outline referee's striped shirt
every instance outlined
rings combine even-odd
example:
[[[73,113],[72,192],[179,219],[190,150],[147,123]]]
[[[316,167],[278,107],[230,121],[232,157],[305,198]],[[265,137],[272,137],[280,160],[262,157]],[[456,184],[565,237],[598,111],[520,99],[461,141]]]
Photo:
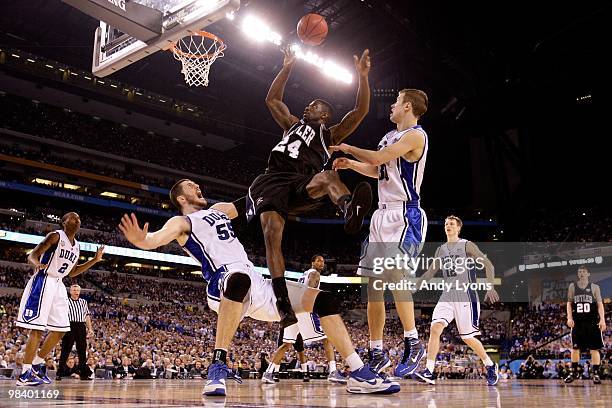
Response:
[[[69,322],[86,322],[86,317],[90,314],[86,300],[81,298],[77,300],[73,300],[72,297],[69,297]]]

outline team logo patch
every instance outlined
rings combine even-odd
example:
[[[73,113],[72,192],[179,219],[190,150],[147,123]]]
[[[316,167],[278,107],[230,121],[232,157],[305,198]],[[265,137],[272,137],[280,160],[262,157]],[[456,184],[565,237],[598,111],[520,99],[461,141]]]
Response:
[[[262,204],[260,203],[263,202],[264,198],[263,197],[259,197],[256,201],[256,205]]]
[[[65,246],[65,242],[61,241],[60,244],[60,246],[63,246],[61,247]]]
[[[587,288],[586,291],[589,292],[590,292],[590,288]]]

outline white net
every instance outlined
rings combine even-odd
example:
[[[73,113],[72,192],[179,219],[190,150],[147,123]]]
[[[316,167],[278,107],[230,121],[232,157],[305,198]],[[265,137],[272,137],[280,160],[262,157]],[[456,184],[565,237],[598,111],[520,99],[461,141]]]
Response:
[[[208,86],[209,81],[208,79],[209,71],[211,66],[217,58],[223,57],[223,51],[227,48],[222,40],[212,34],[203,32],[199,32],[182,38],[177,41],[173,48],[174,57],[182,63],[182,72],[186,82],[190,86]]]

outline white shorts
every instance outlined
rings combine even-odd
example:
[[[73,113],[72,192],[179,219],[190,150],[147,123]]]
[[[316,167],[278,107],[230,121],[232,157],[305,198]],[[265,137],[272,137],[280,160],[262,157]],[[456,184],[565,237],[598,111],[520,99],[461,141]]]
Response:
[[[32,276],[28,282],[22,296],[19,311],[17,318],[16,325],[23,328],[39,330],[45,330],[61,332],[66,332],[70,331],[70,327],[68,315],[69,312],[67,290],[63,283],[61,278],[51,277],[40,271]]]
[[[477,301],[454,301],[450,302],[446,301],[439,301],[434,309],[432,317],[432,324],[438,322],[442,323],[446,327],[455,319],[459,334],[462,339],[469,339],[481,334],[479,327],[480,303]]]
[[[374,212],[370,222],[370,230],[368,238],[363,244],[359,270],[356,272],[360,275],[374,277],[380,277],[380,273],[376,274],[373,270],[374,258],[383,257],[394,258],[398,255],[407,255],[411,258],[415,258],[421,253],[427,230],[427,218],[424,210],[416,206],[409,206],[402,202],[394,203],[379,203],[379,208]]]
[[[319,316],[315,313],[297,313],[296,316],[299,322],[287,327],[283,331],[283,335],[282,342],[294,344],[296,341],[299,334],[301,334],[304,343],[306,344],[327,338],[321,327]]]
[[[266,279],[258,272],[254,269],[252,264],[231,264],[223,268],[227,271],[221,271],[215,274],[207,286],[207,299],[209,307],[214,311],[218,312],[220,302],[223,292],[226,288],[228,277],[235,273],[243,273],[249,276],[251,281],[251,286],[243,305],[242,318],[249,317],[261,321],[280,321],[280,316],[276,307],[276,297],[274,293],[271,279]],[[306,291],[318,291],[318,289],[310,288],[308,286],[291,281],[286,281],[289,297],[292,307],[296,314],[306,312],[302,304],[302,298]]]

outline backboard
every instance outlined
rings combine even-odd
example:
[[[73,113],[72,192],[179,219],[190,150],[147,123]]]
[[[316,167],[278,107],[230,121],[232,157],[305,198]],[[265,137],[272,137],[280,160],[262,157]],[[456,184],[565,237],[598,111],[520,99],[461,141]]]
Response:
[[[92,71],[96,76],[103,77],[113,73],[157,51],[170,49],[174,42],[219,20],[240,7],[240,0],[61,0],[100,20],[100,26],[95,30]]]

